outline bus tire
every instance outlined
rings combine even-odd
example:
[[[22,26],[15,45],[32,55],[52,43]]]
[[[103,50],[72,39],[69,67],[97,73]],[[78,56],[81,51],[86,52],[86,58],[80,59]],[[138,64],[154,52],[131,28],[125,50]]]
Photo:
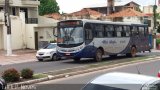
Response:
[[[129,57],[135,57],[137,52],[137,51],[136,47],[132,47],[130,53],[127,53],[126,56]]]
[[[80,62],[80,58],[76,58],[78,57],[74,58],[73,57],[74,62]]]
[[[132,47],[131,50],[131,57],[135,57],[137,52],[137,51],[136,47]]]
[[[102,49],[97,49],[95,58],[93,59],[98,62],[102,61],[102,54],[103,54],[101,50]]]

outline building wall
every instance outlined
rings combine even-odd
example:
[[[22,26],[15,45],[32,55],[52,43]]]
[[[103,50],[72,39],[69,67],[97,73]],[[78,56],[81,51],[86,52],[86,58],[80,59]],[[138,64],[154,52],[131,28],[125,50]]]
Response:
[[[4,26],[0,25],[0,50],[3,49],[3,27]]]
[[[140,17],[123,17],[123,21],[128,22],[142,23],[141,22]]]
[[[34,49],[35,49],[35,34],[33,33],[35,33],[34,29],[36,29],[33,27],[37,27],[37,24],[26,24],[26,38],[27,44],[27,48]]]
[[[22,23],[20,18],[16,16],[11,16],[11,46],[13,50],[18,49],[22,49],[24,46],[23,42],[25,38],[22,33],[23,33],[23,29],[21,25]],[[7,29],[5,25],[3,25],[3,30],[4,40],[3,38],[4,42],[4,47],[5,51],[7,47],[6,48],[7,44],[6,46],[7,42],[6,44],[7,39],[6,41],[7,35]]]
[[[153,13],[153,5],[149,5],[151,6],[144,6],[143,9],[143,13],[151,13],[149,14]],[[157,9],[157,13],[159,13],[160,11],[160,6],[158,6]]]
[[[34,30],[38,31],[38,37],[39,41],[49,41],[47,42],[52,41],[56,38],[53,36],[53,29],[54,28],[50,27],[51,28],[47,27],[46,28],[44,27],[40,28],[37,28]]]
[[[143,9],[143,13],[153,13],[153,6],[144,6]]]
[[[34,29],[36,30],[34,31],[38,32],[38,47],[39,49],[45,46],[47,45],[45,44],[51,43],[49,42],[53,41],[57,39],[53,36],[53,27],[38,27]]]

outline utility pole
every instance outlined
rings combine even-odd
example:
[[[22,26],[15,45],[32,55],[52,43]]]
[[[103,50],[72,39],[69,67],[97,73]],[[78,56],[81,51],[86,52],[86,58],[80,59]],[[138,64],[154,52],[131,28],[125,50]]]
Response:
[[[4,6],[5,10],[5,14],[4,12],[5,20],[5,25],[7,28],[7,56],[11,56],[12,54],[11,41],[11,26],[10,13],[10,9],[9,0],[5,0],[5,8]]]
[[[154,49],[156,49],[156,31],[157,33],[156,28],[157,21],[156,18],[156,8],[157,10],[156,0],[155,1],[155,5],[153,7],[153,15],[154,25],[153,29],[154,31]]]

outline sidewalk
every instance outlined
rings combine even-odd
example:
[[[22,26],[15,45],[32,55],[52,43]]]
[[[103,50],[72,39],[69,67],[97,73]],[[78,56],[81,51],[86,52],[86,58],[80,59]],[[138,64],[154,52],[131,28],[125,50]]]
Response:
[[[155,49],[151,49],[151,52],[160,52],[160,50]]]
[[[4,51],[0,50],[0,65],[5,65],[18,63],[22,63],[31,61],[35,61],[36,59],[35,54],[36,56],[36,50],[31,50],[28,49],[24,50],[17,50],[13,51],[13,55],[11,56],[6,56],[6,51]]]

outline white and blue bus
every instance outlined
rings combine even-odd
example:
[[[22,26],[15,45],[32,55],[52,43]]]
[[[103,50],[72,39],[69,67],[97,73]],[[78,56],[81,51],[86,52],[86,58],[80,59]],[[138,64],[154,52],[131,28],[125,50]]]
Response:
[[[150,49],[148,37],[148,26],[144,24],[139,24],[124,22],[113,22],[109,21],[91,20],[85,20],[81,19],[83,20],[67,20],[58,22],[57,31],[57,54],[63,57],[73,58],[75,62],[76,61],[80,61],[81,58],[93,58],[97,61],[101,61],[103,55],[109,55],[110,57],[114,57],[118,55],[119,54],[124,54],[128,56],[134,57],[135,56],[137,52],[141,52],[150,51]]]

